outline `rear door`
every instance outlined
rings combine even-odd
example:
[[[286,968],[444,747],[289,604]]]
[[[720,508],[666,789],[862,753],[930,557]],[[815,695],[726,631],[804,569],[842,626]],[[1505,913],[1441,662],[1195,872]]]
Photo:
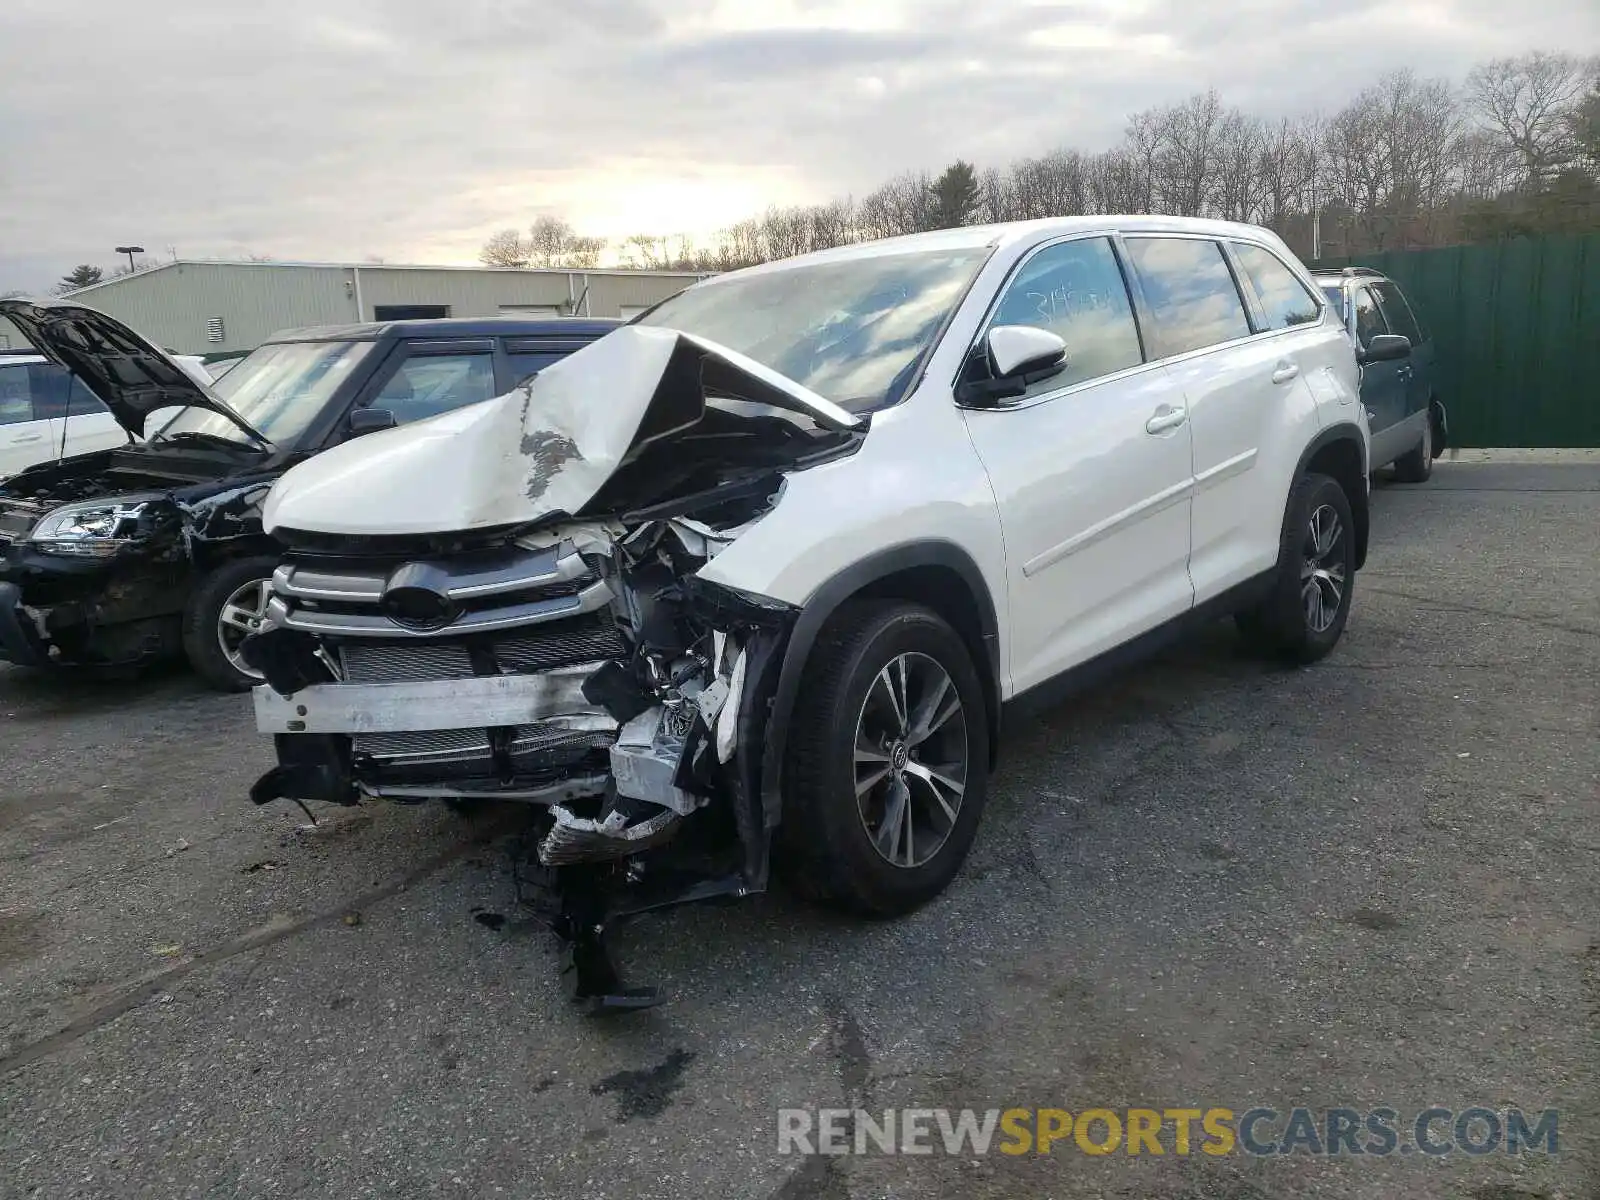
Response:
[[[0,359],[0,478],[14,474],[29,466],[55,458],[59,451],[62,422],[50,417],[47,392],[52,388],[64,388],[66,372],[53,364],[38,362],[6,362]]]
[[[1166,370],[1183,399],[1192,431],[1194,464],[1190,574],[1198,604],[1271,567],[1277,556],[1285,492],[1279,464],[1296,460],[1306,440],[1306,421],[1315,427],[1315,401],[1307,389],[1297,327],[1321,319],[1322,306],[1272,253],[1249,246],[1250,261],[1271,294],[1271,306],[1259,302],[1241,264],[1226,252],[1223,243],[1210,237],[1152,233],[1127,236],[1126,243]]]
[[[113,448],[127,444],[128,433],[120,426],[111,412],[77,377],[72,376],[67,398],[65,439],[68,455]]]

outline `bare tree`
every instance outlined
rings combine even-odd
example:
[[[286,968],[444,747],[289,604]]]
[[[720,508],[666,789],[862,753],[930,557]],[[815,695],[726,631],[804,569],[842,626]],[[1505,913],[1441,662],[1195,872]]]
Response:
[[[1211,209],[1220,172],[1219,153],[1223,122],[1228,118],[1215,89],[1192,97],[1181,105],[1156,112],[1153,122],[1157,138],[1155,187],[1154,192],[1164,210],[1182,216],[1202,216]]]
[[[1482,118],[1507,157],[1517,165],[1523,186],[1539,189],[1576,158],[1580,150],[1574,140],[1573,118],[1596,71],[1596,60],[1538,51],[1518,57],[1494,59],[1476,66],[1467,77],[1466,94],[1475,113]]]
[[[1441,80],[1420,80],[1407,69],[1383,77],[1332,118],[1322,141],[1329,197],[1349,209],[1364,248],[1381,249],[1400,242],[1427,241],[1431,221],[1450,192],[1460,142],[1461,112],[1449,85]]]
[[[522,268],[528,266],[532,252],[517,230],[508,228],[491,235],[480,251],[480,261],[488,266],[497,267]]]

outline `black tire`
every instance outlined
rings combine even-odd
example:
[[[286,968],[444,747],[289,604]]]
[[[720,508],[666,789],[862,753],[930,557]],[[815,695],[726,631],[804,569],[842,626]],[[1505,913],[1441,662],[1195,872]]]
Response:
[[[931,900],[953,880],[972,846],[986,796],[989,743],[985,693],[964,642],[941,616],[926,607],[897,601],[852,603],[842,608],[823,631],[807,661],[787,740],[783,817],[777,840],[777,866],[792,887],[806,897],[866,916],[902,915]],[[880,803],[878,797],[892,797],[899,787],[899,809],[904,811],[906,864],[892,863],[875,843],[864,807],[857,804],[858,771],[870,778],[876,762],[858,765],[857,732],[868,718],[869,691],[874,714],[895,712],[879,676],[901,663],[910,673],[904,708],[913,719],[936,690],[939,697],[932,707],[944,712],[950,690],[960,702],[959,712],[936,724],[937,732],[915,743],[916,730],[881,746],[889,777],[864,792],[868,808]],[[929,781],[930,765],[953,766],[958,722],[964,760],[959,802],[948,825],[948,798],[943,811],[933,807],[945,793]],[[877,820],[879,842],[887,835],[896,858],[902,855],[898,825],[891,828],[891,798],[882,798],[883,813]],[[918,858],[923,848],[911,849],[921,831],[928,857]],[[949,690],[938,690],[941,671]]]
[[[1259,651],[1296,663],[1311,663],[1327,655],[1338,641],[1348,619],[1355,573],[1355,531],[1349,500],[1339,483],[1327,476],[1311,472],[1298,480],[1291,491],[1280,541],[1280,552],[1270,593],[1255,607],[1236,615],[1236,622],[1247,643]],[[1313,546],[1311,525],[1314,514],[1321,519],[1324,508],[1331,510],[1339,531],[1327,555],[1319,560],[1320,568],[1337,576],[1326,581],[1311,579],[1326,603],[1332,586],[1339,594],[1331,621],[1319,628],[1321,617],[1314,620],[1304,593],[1308,581],[1305,574]]]
[[[240,669],[229,658],[222,645],[219,632],[223,607],[239,590],[254,582],[269,580],[280,559],[270,556],[257,556],[229,561],[203,575],[191,592],[184,613],[182,635],[186,657],[197,674],[214,689],[227,692],[244,692],[259,682],[259,677]]]
[[[1396,480],[1403,483],[1424,483],[1431,477],[1434,456],[1433,449],[1433,421],[1431,411],[1424,425],[1421,440],[1416,448],[1396,460],[1393,465]]]

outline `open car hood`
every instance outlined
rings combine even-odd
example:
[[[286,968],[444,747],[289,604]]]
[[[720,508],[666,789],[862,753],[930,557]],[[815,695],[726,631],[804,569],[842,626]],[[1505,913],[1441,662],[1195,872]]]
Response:
[[[117,320],[97,310],[63,300],[0,300],[0,316],[12,321],[39,352],[77,375],[107,406],[122,427],[136,437],[143,437],[148,416],[158,409],[189,406],[210,410],[226,416],[264,446],[267,441],[200,380],[164,351]]]
[[[857,441],[868,422],[733,350],[671,329],[632,325],[621,327],[548,368],[504,396],[394,430],[376,433],[331,449],[289,471],[273,488],[263,512],[266,528],[352,536],[440,534],[635,512],[785,471]]]

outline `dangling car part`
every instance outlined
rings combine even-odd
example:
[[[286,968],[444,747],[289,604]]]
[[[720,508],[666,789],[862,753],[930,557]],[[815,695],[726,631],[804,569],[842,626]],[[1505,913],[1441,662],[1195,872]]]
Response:
[[[620,918],[666,905],[763,891],[774,863],[804,892],[869,915],[901,914],[934,897],[953,879],[975,839],[1005,700],[1049,695],[1193,620],[1236,610],[1253,642],[1303,662],[1325,655],[1339,638],[1366,538],[1366,446],[1351,348],[1301,266],[1265,231],[1211,222],[1102,217],[954,230],[808,256],[703,281],[498,399],[332,450],[290,471],[266,498],[265,528],[290,550],[273,575],[263,629],[240,651],[267,682],[254,693],[258,728],[275,736],[279,764],[251,789],[255,802],[502,798],[531,805],[536,825],[520,874],[540,883],[543,909],[565,941],[572,993],[594,1012],[625,1011],[656,1002],[653,990],[626,987],[605,953],[604,932]],[[1317,520],[1319,567],[1336,584],[1313,623],[1302,601],[1304,531]],[[1261,249],[1278,274],[1256,284],[1261,256],[1235,261],[1235,244]],[[1191,354],[1215,334],[1222,348],[1205,359]]]

